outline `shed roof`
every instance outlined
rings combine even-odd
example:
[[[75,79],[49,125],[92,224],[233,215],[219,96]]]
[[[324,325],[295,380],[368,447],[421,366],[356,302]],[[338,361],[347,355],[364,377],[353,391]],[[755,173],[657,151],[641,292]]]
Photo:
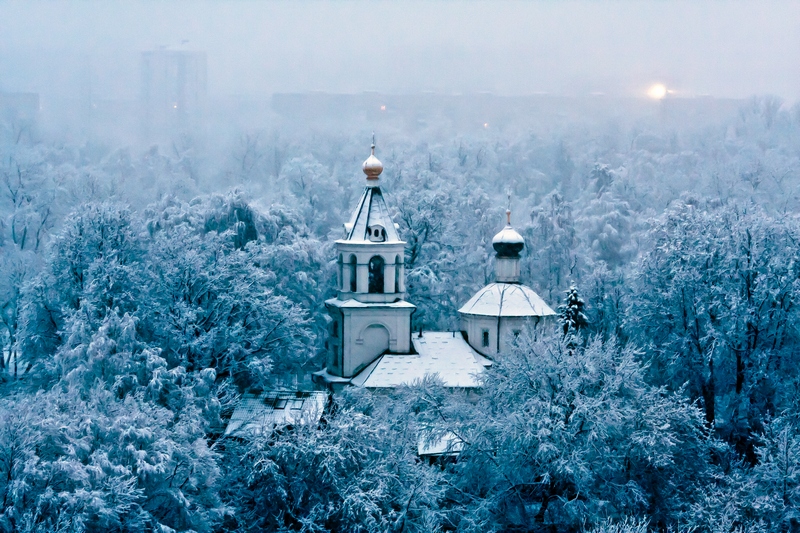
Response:
[[[491,361],[478,354],[464,339],[460,333],[444,332],[425,332],[421,338],[415,335],[412,339],[416,354],[385,354],[368,366],[351,380],[351,384],[372,388],[393,388],[409,384],[428,375],[438,375],[446,387],[473,388],[480,386],[478,377],[485,367],[491,366]]]
[[[480,290],[463,306],[459,309],[459,313],[463,314],[498,317],[515,317],[552,316],[556,314],[533,290],[524,285],[513,283],[491,283]]]
[[[281,391],[266,391],[260,394],[249,394],[243,395],[235,409],[227,426],[224,435],[229,436],[244,438],[265,434],[277,428],[311,422],[317,424],[323,415],[330,393],[319,391]]]
[[[448,431],[437,438],[430,432],[423,432],[418,441],[417,454],[422,457],[451,456],[458,455],[464,448],[464,441],[451,431]]]

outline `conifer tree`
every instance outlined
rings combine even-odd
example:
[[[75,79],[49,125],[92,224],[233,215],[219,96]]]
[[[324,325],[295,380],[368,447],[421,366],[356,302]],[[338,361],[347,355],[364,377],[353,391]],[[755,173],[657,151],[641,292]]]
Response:
[[[565,298],[564,302],[558,309],[562,330],[565,337],[571,334],[576,334],[581,330],[588,326],[588,320],[584,310],[585,305],[574,284],[565,292]]]

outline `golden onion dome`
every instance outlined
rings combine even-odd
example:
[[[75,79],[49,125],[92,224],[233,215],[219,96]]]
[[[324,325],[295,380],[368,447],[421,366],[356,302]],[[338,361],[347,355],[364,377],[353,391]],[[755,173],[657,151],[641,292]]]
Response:
[[[366,175],[368,180],[378,180],[383,170],[383,166],[374,153],[376,145],[372,144],[371,149],[371,154],[364,162],[362,166],[363,171]]]

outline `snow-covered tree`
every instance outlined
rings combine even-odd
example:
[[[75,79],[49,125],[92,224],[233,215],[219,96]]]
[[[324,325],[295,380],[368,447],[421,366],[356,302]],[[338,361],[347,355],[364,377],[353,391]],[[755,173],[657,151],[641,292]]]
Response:
[[[591,341],[585,348],[570,349],[560,336],[541,336],[525,338],[486,374],[483,392],[474,409],[451,428],[465,444],[454,470],[453,481],[466,508],[463,530],[476,530],[520,528],[529,530],[547,523],[560,530],[591,526],[606,518],[620,520],[627,516],[647,517],[660,528],[678,525],[696,497],[702,481],[714,473],[708,457],[712,446],[704,429],[702,413],[681,394],[647,384],[646,369],[638,362],[640,355],[630,346],[622,348],[614,342]]]
[[[708,423],[716,426],[754,461],[752,432],[759,432],[762,419],[780,408],[782,383],[794,383],[798,369],[791,354],[799,341],[794,327],[800,258],[797,251],[798,227],[793,217],[772,217],[755,206],[706,206],[693,202],[681,202],[671,208],[652,225],[650,248],[640,266],[628,324],[631,332],[640,342],[654,346],[656,381],[678,388],[687,382],[689,395],[703,404]]]
[[[589,325],[588,319],[584,311],[585,305],[576,287],[573,284],[565,293],[564,303],[558,306],[558,313],[562,331],[565,337],[577,335]]]
[[[404,404],[365,391],[351,390],[337,398],[338,408],[320,424],[312,423],[297,425],[290,431],[266,434],[240,449],[235,443],[229,443],[230,459],[237,467],[231,474],[241,476],[226,480],[224,492],[235,506],[236,513],[225,526],[231,529],[283,531],[349,531],[368,532],[391,531],[425,532],[438,530],[445,522],[441,507],[445,489],[442,471],[422,464],[416,454],[417,438],[405,425],[410,414]]]

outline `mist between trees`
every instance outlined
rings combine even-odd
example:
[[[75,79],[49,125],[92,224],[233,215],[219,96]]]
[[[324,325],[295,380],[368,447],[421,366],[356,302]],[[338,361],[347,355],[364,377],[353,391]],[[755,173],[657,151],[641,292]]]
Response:
[[[187,135],[148,149],[68,142],[24,124],[3,123],[0,164],[0,531],[701,531],[794,531],[800,529],[800,382],[797,298],[800,294],[800,111],[767,97],[746,101],[738,112],[711,122],[676,126],[644,121],[577,122],[533,129],[520,126],[464,134],[444,123],[411,131],[398,127],[378,134],[378,154],[385,165],[382,186],[406,247],[407,299],[418,306],[413,328],[455,330],[457,308],[492,277],[491,237],[502,226],[510,192],[512,221],[526,239],[521,278],[555,308],[565,301],[583,302],[581,326],[523,333],[485,376],[481,391],[445,390],[434,377],[384,396],[356,388],[337,395],[325,421],[242,441],[219,436],[240,394],[285,384],[323,366],[326,331],[323,301],[333,295],[335,272],[332,245],[364,184],[359,165],[368,153],[369,131],[364,123],[350,129],[264,128],[201,142]],[[429,464],[416,456],[420,434],[435,439],[453,433],[464,445],[458,460]]]

